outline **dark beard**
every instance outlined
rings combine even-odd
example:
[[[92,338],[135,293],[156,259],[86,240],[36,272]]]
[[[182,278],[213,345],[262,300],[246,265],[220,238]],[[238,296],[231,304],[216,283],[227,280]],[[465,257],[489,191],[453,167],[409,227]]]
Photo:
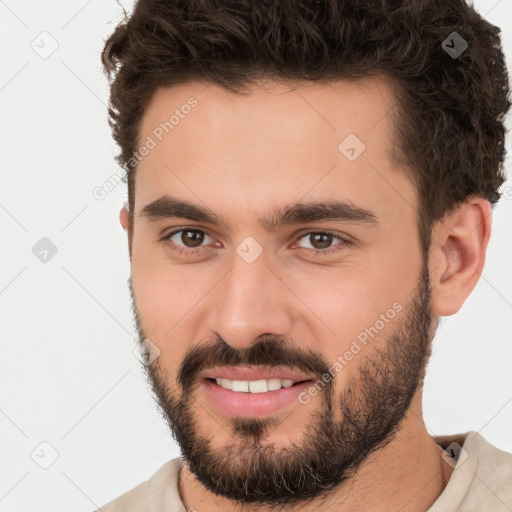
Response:
[[[288,448],[276,450],[272,444],[262,444],[262,440],[284,420],[278,417],[258,418],[230,418],[233,436],[228,444],[214,450],[210,441],[221,427],[215,420],[211,421],[211,438],[201,435],[194,417],[194,395],[199,384],[197,377],[199,371],[215,366],[248,364],[297,368],[320,377],[330,368],[323,358],[311,351],[305,351],[271,336],[246,349],[234,349],[220,338],[211,344],[196,345],[187,353],[177,377],[179,393],[167,385],[170,376],[159,365],[158,359],[146,369],[162,413],[181,449],[182,455],[190,470],[204,487],[239,504],[260,504],[275,507],[300,504],[324,498],[334,489],[353,476],[362,462],[373,452],[382,448],[394,438],[416,392],[422,385],[431,347],[430,284],[427,265],[424,261],[420,280],[412,298],[403,308],[396,328],[388,338],[383,350],[369,344],[361,353],[362,361],[357,376],[351,380],[335,403],[333,382],[328,382],[321,393],[324,404],[321,410],[313,415],[299,444],[292,443]],[[141,340],[145,338],[134,306],[135,317]],[[342,418],[336,422],[335,415]]]

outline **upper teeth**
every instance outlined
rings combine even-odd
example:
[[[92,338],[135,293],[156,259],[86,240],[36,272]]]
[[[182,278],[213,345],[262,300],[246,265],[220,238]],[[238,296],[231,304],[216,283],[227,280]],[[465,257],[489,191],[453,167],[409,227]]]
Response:
[[[222,387],[236,392],[240,392],[263,393],[263,392],[279,390],[283,387],[291,387],[295,381],[288,379],[265,379],[253,381],[232,380],[223,378],[216,378],[216,383]]]

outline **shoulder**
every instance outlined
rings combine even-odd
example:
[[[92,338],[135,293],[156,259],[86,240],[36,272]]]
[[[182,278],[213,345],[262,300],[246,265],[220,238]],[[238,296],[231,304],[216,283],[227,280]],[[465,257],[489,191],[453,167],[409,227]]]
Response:
[[[510,512],[512,508],[512,454],[501,450],[491,444],[479,433],[472,431],[464,434],[436,437],[436,442],[448,452],[456,452],[456,463],[450,479],[446,487],[429,512],[456,510],[467,512],[484,510],[495,512]]]
[[[140,512],[149,510],[148,507],[148,483],[147,481],[140,484],[134,488],[103,506],[95,512],[119,512],[123,511],[128,512]]]
[[[472,500],[476,503],[483,504],[496,503],[495,508],[487,508],[487,510],[512,510],[512,454],[501,450],[489,443],[486,439],[476,432],[469,432],[464,447],[467,449],[469,456],[473,455],[477,460],[477,467],[474,473],[474,480],[467,497],[468,502]]]
[[[168,461],[163,465],[146,481],[138,485],[122,495],[99,508],[96,512],[146,512],[150,510],[160,510],[159,506],[164,503],[168,504],[175,504],[175,508],[170,510],[180,511],[182,506],[178,490],[178,476],[181,460],[179,457]]]

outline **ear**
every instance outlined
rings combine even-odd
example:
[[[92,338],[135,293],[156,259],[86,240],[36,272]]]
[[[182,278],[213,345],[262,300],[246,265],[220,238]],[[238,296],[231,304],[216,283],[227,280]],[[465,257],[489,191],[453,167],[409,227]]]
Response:
[[[121,209],[119,214],[119,218],[122,228],[126,231],[128,230],[129,226],[129,212],[128,208],[125,203],[122,209]]]
[[[132,250],[131,235],[130,216],[128,208],[125,204],[120,211],[119,216],[120,224],[127,234],[128,238],[129,250],[130,260],[131,258],[131,248]]]
[[[432,314],[436,316],[449,316],[457,313],[476,285],[484,267],[486,250],[491,232],[491,210],[490,203],[482,198],[472,198],[458,207],[455,211],[436,223],[432,232],[432,241],[429,258],[430,275],[432,290]]]

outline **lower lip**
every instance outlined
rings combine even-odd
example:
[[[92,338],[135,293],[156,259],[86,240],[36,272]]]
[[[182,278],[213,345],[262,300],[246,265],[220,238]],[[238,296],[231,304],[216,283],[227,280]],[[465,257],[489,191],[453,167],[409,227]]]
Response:
[[[308,381],[299,383],[290,387],[263,393],[235,392],[225,388],[209,380],[203,379],[203,387],[206,393],[211,400],[220,411],[228,416],[262,418],[278,412],[287,406],[295,402],[299,404],[298,396],[312,384]]]

